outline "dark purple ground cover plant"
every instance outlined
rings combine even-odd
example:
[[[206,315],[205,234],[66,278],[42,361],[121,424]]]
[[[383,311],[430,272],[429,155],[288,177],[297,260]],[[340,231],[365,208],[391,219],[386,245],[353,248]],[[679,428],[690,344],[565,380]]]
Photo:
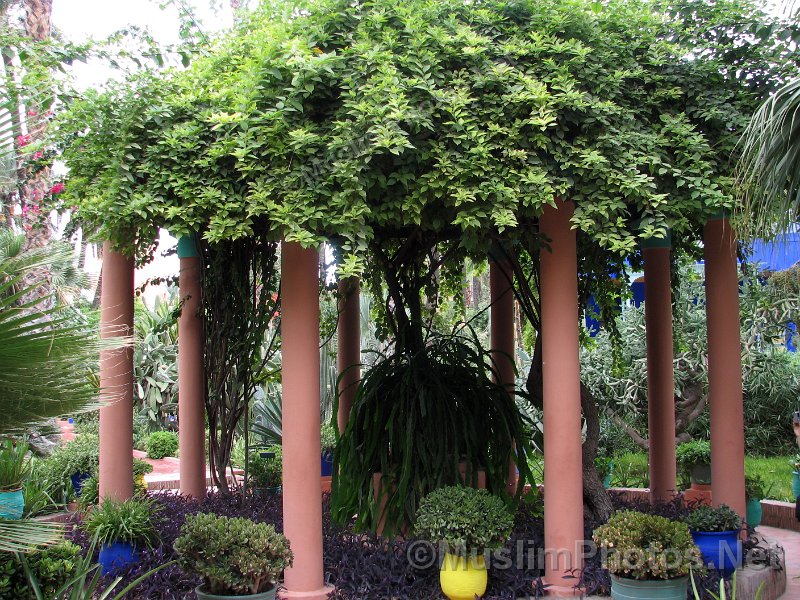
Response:
[[[441,600],[436,549],[414,538],[387,540],[373,535],[356,533],[349,527],[341,527],[331,521],[327,495],[323,503],[323,539],[326,582],[336,586],[332,600]],[[154,513],[155,526],[162,542],[153,549],[141,551],[141,561],[133,568],[117,572],[127,582],[152,569],[176,558],[173,544],[187,515],[201,511],[273,524],[278,531],[282,531],[282,497],[278,495],[223,495],[212,493],[200,502],[171,494],[153,494],[152,498],[159,508]],[[518,509],[512,534],[501,555],[492,557],[486,600],[509,600],[529,596],[539,598],[544,595],[540,557],[544,544],[544,529],[540,511],[532,504],[522,503]],[[159,571],[134,589],[128,598],[136,600],[181,600],[194,598],[194,588],[201,583],[198,578],[186,574],[175,564]],[[575,582],[585,587],[587,594],[610,595],[610,576],[601,564],[599,554],[590,554],[582,571],[575,573]],[[633,509],[678,520],[693,509],[680,500],[652,506],[648,501],[630,502],[613,497],[616,509]],[[698,584],[709,590],[718,590],[719,576],[713,571],[697,577]],[[91,541],[81,529],[74,527],[68,537],[86,549]],[[751,537],[745,544],[745,551],[759,548],[757,538]],[[600,523],[586,522],[586,539],[591,540],[591,531]],[[767,553],[765,561],[772,561]]]

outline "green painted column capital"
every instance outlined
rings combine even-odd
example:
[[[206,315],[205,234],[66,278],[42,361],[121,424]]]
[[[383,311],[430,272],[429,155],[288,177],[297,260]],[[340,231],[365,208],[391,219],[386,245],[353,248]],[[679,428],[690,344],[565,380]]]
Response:
[[[666,233],[665,237],[652,237],[642,240],[642,249],[661,248],[671,248],[672,244],[672,236],[671,231],[669,228]]]
[[[729,210],[725,208],[717,210],[712,216],[710,216],[708,220],[711,221],[725,219],[729,219],[731,215]]]
[[[177,253],[179,258],[195,258],[200,257],[199,247],[197,238],[197,234],[181,236],[178,240]]]

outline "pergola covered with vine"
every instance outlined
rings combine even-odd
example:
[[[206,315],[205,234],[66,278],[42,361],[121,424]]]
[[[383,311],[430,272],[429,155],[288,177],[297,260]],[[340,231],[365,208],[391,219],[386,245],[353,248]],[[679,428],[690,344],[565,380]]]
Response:
[[[646,278],[651,494],[655,502],[676,494],[671,282],[675,255],[705,255],[707,295],[713,498],[744,514],[744,453],[735,232],[727,215],[738,207],[732,169],[737,137],[759,100],[795,69],[776,33],[780,26],[744,2],[590,2],[414,0],[404,2],[320,0],[289,8],[281,3],[244,16],[233,32],[182,72],[140,78],[73,106],[61,130],[82,133],[64,138],[64,156],[71,170],[67,186],[83,224],[105,240],[102,299],[104,335],[123,334],[133,326],[133,264],[150,259],[159,227],[181,236],[179,349],[181,493],[205,495],[204,414],[213,430],[242,416],[235,403],[220,409],[220,398],[247,396],[252,379],[229,376],[256,370],[267,325],[280,308],[283,396],[284,526],[296,559],[285,575],[286,597],[324,598],[321,510],[319,471],[319,244],[335,247],[340,290],[338,419],[340,430],[332,502],[333,517],[389,533],[402,531],[412,517],[420,492],[461,476],[515,502],[530,478],[525,456],[529,449],[515,397],[541,407],[544,415],[546,579],[552,593],[570,596],[582,538],[584,505],[601,513],[610,507],[591,463],[597,446],[582,442],[582,419],[590,429],[598,427],[595,402],[581,385],[579,369],[579,312],[594,293],[609,324],[622,292],[609,276],[643,264]],[[100,496],[131,495],[131,351],[124,349],[104,353],[101,384],[118,392],[120,401],[101,410]],[[489,257],[491,273],[491,348],[487,352],[462,333],[433,335],[429,323],[467,258],[480,262]],[[358,293],[365,285],[382,303],[378,310],[381,328],[393,341],[391,353],[361,377],[359,373]],[[524,390],[515,388],[514,299],[537,333],[535,358]],[[386,424],[376,438],[363,433],[375,422]]]

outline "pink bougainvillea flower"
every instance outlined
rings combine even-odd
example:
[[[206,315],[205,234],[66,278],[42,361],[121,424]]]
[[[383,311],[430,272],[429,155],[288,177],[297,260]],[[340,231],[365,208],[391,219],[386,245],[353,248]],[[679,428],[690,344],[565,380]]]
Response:
[[[58,182],[52,186],[50,190],[50,194],[54,195],[58,195],[64,192],[65,187],[64,183],[60,182]]]
[[[30,135],[19,135],[16,139],[18,146],[23,147],[31,143],[31,139]]]
[[[33,154],[33,160],[40,160],[42,157],[43,159],[43,153],[42,151],[38,151]]]

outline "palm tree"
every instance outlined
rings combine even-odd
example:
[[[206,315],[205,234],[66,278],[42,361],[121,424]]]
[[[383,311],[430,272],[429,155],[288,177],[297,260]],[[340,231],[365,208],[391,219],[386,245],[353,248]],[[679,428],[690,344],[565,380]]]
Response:
[[[51,287],[49,294],[41,295],[42,280],[29,280],[29,274],[50,272],[48,286],[54,281],[67,286],[73,277],[71,248],[65,244],[55,244],[23,251],[25,238],[7,229],[0,229],[0,436],[21,434],[53,417],[90,410],[100,406],[98,390],[93,381],[101,346],[99,336],[78,320],[69,305],[58,300],[58,292]],[[26,521],[5,521],[0,518],[0,552],[15,552],[28,550],[61,539],[62,529],[57,525]]]
[[[748,221],[742,224],[752,228],[751,233],[767,235],[790,229],[800,218],[800,78],[784,85],[758,109],[741,139],[743,152],[740,164],[740,179],[745,191],[744,211]]]

